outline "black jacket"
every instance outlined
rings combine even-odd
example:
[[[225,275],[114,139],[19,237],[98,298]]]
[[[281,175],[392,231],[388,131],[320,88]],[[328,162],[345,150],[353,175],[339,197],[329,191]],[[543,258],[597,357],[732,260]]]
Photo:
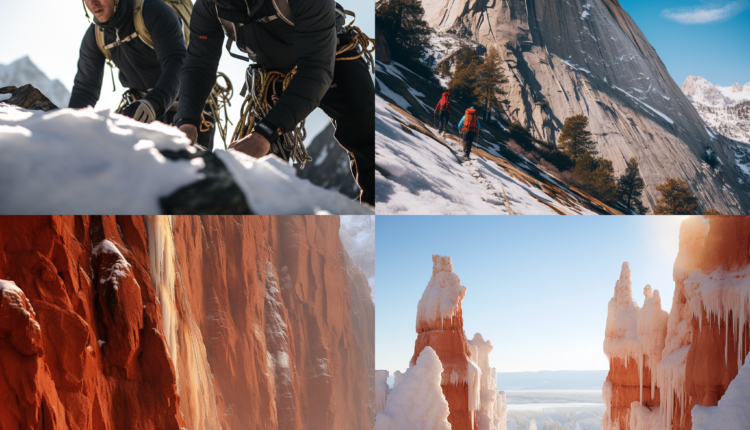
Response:
[[[119,80],[124,87],[143,91],[151,89],[145,98],[156,101],[161,108],[156,116],[161,116],[176,100],[180,85],[180,74],[186,54],[186,50],[182,28],[182,22],[174,10],[160,0],[145,0],[143,8],[144,22],[150,33],[154,48],[149,47],[139,37],[111,49],[112,60],[119,69]],[[86,32],[81,45],[78,69],[69,104],[72,109],[95,105],[100,96],[105,64],[105,57],[96,44],[95,35],[96,27],[92,24]],[[114,42],[118,33],[121,40],[135,32],[133,17],[133,0],[120,0],[114,15],[110,21],[104,24],[99,24],[104,30],[106,44]]]
[[[286,91],[264,120],[288,133],[317,107],[332,83],[337,41],[334,0],[291,0],[290,5],[294,19],[293,27],[279,19],[266,23],[253,23],[242,26],[238,32],[247,47],[256,54],[257,62],[266,69],[287,71],[297,65],[297,72]],[[191,33],[188,53],[182,75],[182,86],[180,90],[180,102],[175,121],[197,124],[204,105],[214,84],[217,69],[224,45],[224,34],[214,6],[206,0],[196,0],[191,20]],[[254,0],[264,2],[258,16],[276,15],[271,0]]]

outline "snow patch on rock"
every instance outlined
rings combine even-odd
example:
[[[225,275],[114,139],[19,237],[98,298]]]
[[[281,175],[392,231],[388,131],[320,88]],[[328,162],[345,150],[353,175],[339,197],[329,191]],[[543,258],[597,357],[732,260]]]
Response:
[[[466,287],[461,285],[459,276],[454,273],[451,258],[446,256],[433,255],[433,268],[431,278],[418,304],[417,319],[417,326],[422,322],[429,324],[438,322],[439,320],[442,326],[444,320],[451,320],[455,315],[466,292]]]

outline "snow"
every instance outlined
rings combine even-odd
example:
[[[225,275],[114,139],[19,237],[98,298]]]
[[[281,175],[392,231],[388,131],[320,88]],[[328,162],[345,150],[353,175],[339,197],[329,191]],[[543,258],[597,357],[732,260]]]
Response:
[[[459,276],[454,273],[451,258],[446,256],[432,255],[433,265],[432,276],[418,304],[417,319],[417,329],[422,321],[428,324],[434,323],[439,320],[442,326],[444,320],[453,318],[457,311],[466,292],[466,287],[461,285]]]
[[[616,89],[626,95],[638,104],[648,109],[654,113],[659,116],[667,122],[671,124],[675,124],[673,120],[661,112],[657,110],[651,106],[640,100],[628,92],[618,87],[613,85],[612,88]]]
[[[385,410],[389,389],[387,381],[389,374],[388,370],[375,370],[375,413],[377,414]],[[394,382],[394,390],[396,386]]]
[[[385,410],[376,415],[375,430],[450,430],[451,426],[447,419],[449,412],[448,404],[443,394],[440,384],[443,368],[437,355],[430,346],[424,348],[417,359],[416,364],[407,370],[398,386],[395,386],[388,398]]]
[[[694,271],[689,278],[684,281],[685,293],[692,316],[699,321],[699,326],[702,330],[703,311],[705,311],[710,321],[714,318],[721,322],[730,323],[730,314],[733,333],[737,338],[737,345],[738,351],[737,360],[738,368],[742,367],[743,352],[747,350],[743,342],[745,329],[750,319],[750,265],[731,270],[721,267],[706,275],[699,270]],[[729,345],[725,345],[725,361],[729,359],[726,354]]]
[[[630,420],[630,430],[656,430],[660,428],[662,423],[661,408],[657,406],[648,407],[643,405],[636,401],[631,403]]]
[[[388,98],[394,103],[403,109],[408,111],[411,106],[405,98],[398,94],[394,92],[388,87],[380,80],[376,78],[376,81],[378,85],[378,92],[384,96]]]
[[[745,359],[745,364],[740,369],[738,374],[730,384],[727,390],[719,401],[717,406],[707,407],[696,405],[691,412],[692,416],[693,430],[712,430],[716,429],[731,430],[745,430],[750,422],[750,387],[750,354]]]
[[[584,19],[591,15],[590,11],[591,9],[591,4],[584,4],[583,7],[584,9],[581,15],[581,20],[586,20]]]
[[[176,254],[174,246],[170,222],[168,216],[146,216],[145,220],[148,236],[148,250],[151,278],[157,302],[160,306],[162,318],[162,329],[169,353],[176,365],[178,342],[177,333],[178,313],[175,301],[175,284],[177,277],[177,269],[175,264]]]
[[[478,409],[476,415],[477,424],[479,430],[503,430],[507,427],[506,422],[506,416],[507,406],[505,403],[505,393],[497,391],[497,373],[495,368],[490,368],[489,360],[489,356],[494,348],[489,340],[485,341],[480,333],[475,333],[474,337],[468,341],[472,354],[472,359],[474,362],[469,364],[470,370],[470,380],[471,382],[471,369],[475,362],[481,374],[479,399],[480,400]],[[472,402],[471,397],[473,388],[470,382],[469,387],[470,399],[469,403],[471,408]]]
[[[395,389],[401,381],[403,377],[404,374],[398,370],[394,372],[393,387]]]
[[[628,262],[623,262],[620,277],[615,285],[614,297],[609,302],[607,319],[605,332],[604,351],[610,360],[617,358],[623,361],[626,366],[629,358],[638,359],[640,348],[640,342],[638,338],[638,318],[639,308],[632,295],[631,271]]]
[[[0,305],[6,306],[12,308],[30,318],[33,326],[39,332],[40,327],[37,321],[31,316],[36,317],[36,314],[30,302],[22,290],[13,281],[0,279]],[[5,296],[6,292],[12,293],[12,297]]]
[[[562,60],[563,63],[571,68],[575,70],[581,71],[588,74],[590,74],[592,73],[588,70],[580,67],[566,60]]]
[[[289,354],[289,331],[282,315],[284,309],[275,268],[271,262],[266,261],[266,287],[264,305],[265,336],[269,361],[271,365],[269,369],[275,377],[276,391],[276,400],[295,396]],[[321,370],[317,376],[327,375],[327,367],[325,361]]]
[[[110,282],[116,292],[119,288],[119,280],[129,275],[130,273],[130,265],[114,243],[105,239],[93,249],[93,255],[96,256],[101,253],[114,254],[117,258],[116,262],[110,267],[106,269],[106,275],[99,280],[102,284]]]
[[[107,109],[62,109],[49,112],[30,111],[7,105],[0,105],[0,184],[0,212],[29,214],[46,213],[69,214],[111,213],[126,214],[154,214],[160,212],[159,199],[201,179],[205,165],[202,159],[172,161],[164,157],[160,150],[195,152],[181,131],[158,122],[144,124],[114,113]],[[322,189],[296,177],[294,169],[271,155],[257,160],[235,151],[216,150],[216,155],[227,167],[256,214],[310,214],[339,213],[360,214],[373,212],[335,192]]]

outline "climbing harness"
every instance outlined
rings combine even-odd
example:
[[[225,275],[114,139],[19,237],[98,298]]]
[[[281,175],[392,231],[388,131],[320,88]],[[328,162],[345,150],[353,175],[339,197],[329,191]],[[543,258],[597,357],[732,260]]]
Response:
[[[246,71],[245,82],[240,95],[245,98],[241,108],[241,116],[233,134],[232,141],[237,141],[253,132],[255,125],[261,121],[279,100],[296,73],[297,67],[285,72],[272,70],[270,71],[257,64],[251,64]],[[340,48],[336,51],[336,61],[352,61],[363,57],[375,74],[375,65],[372,55],[375,49],[374,40],[365,35],[358,27],[353,25],[355,18],[354,12],[336,9],[338,13],[354,17],[352,21],[342,29],[338,39]],[[271,152],[286,160],[292,159],[294,164],[299,163],[303,170],[306,163],[313,160],[308,154],[304,144],[306,136],[305,122],[304,118],[294,129],[281,135],[271,146]],[[343,57],[339,55],[355,50],[356,55]]]

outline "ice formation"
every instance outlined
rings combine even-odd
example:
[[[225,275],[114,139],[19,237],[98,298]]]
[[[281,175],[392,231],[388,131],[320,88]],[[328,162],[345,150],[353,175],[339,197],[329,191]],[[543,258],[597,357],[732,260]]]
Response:
[[[632,295],[631,271],[626,261],[622,266],[620,277],[616,283],[614,295],[608,305],[608,313],[605,332],[604,352],[610,359],[617,358],[621,359],[627,367],[628,358],[637,359],[640,348],[640,343],[638,339],[638,329],[637,325],[639,308]]]
[[[428,346],[423,349],[418,358],[416,364],[407,370],[398,386],[394,388],[388,398],[385,410],[376,415],[375,430],[450,430],[451,426],[448,421],[449,409],[440,385],[443,368],[437,355],[433,349]]]
[[[537,425],[535,419],[531,419],[530,423],[529,430],[537,430]]]
[[[393,388],[395,389],[396,387],[401,381],[403,377],[403,373],[397,370],[397,371],[394,372],[394,379]]]
[[[748,362],[750,355],[745,358],[745,363],[740,369],[738,374],[730,384],[725,394],[719,401],[717,406],[709,407],[695,406],[692,410],[692,414],[693,430],[713,430],[717,429],[730,430],[736,430],[747,429],[750,422],[750,369]]]
[[[504,430],[506,421],[505,416],[507,407],[505,404],[504,391],[502,395],[497,391],[497,384],[496,369],[490,368],[489,361],[489,356],[493,349],[491,342],[489,340],[485,341],[480,333],[475,333],[474,338],[468,341],[472,355],[472,360],[474,360],[480,371],[479,404],[477,410],[476,417],[477,425],[479,430]],[[470,386],[470,398],[472,394],[471,384]],[[470,399],[470,407],[472,403]]]
[[[388,370],[375,370],[375,397],[376,395],[375,404],[375,413],[377,414],[385,410],[388,396],[389,388],[387,381],[389,374]],[[397,385],[394,382],[394,391]]]
[[[422,322],[431,323],[440,320],[441,324],[446,319],[451,320],[454,316],[459,308],[467,288],[461,285],[459,276],[454,273],[451,258],[445,256],[433,255],[433,269],[431,278],[418,304],[417,321],[417,326]]]

